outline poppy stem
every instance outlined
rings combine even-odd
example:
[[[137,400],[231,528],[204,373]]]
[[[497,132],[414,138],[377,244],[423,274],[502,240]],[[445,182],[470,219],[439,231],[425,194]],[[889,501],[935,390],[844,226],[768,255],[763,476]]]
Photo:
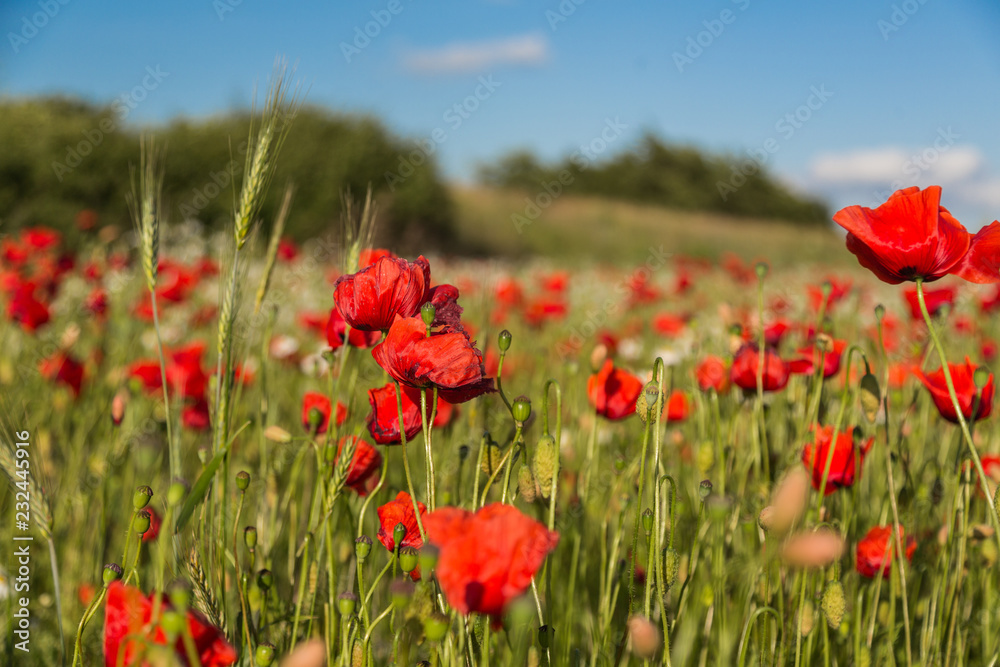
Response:
[[[974,443],[966,420],[959,402],[945,352],[933,324],[925,302],[923,287],[923,280],[918,278],[916,284],[918,302],[930,336],[939,356],[949,395],[956,413],[957,418],[971,457],[976,468],[980,483],[983,489],[989,488],[986,476],[979,453]],[[998,516],[997,509],[993,503],[987,503],[994,529],[994,535],[1000,547],[1000,516]]]
[[[404,416],[402,405],[402,392],[400,384],[398,380],[394,380],[397,402],[398,418],[405,475],[408,489],[416,520],[422,541],[426,542],[427,538],[422,522],[413,485],[406,448],[407,441]]]
[[[421,389],[420,394],[421,422],[426,454],[425,470],[426,480],[426,491],[428,500],[427,504],[430,511],[434,511],[436,507],[435,473],[431,441],[431,430],[434,423],[428,424],[427,412],[426,389]],[[436,413],[437,397],[437,387],[433,387],[433,405]]]

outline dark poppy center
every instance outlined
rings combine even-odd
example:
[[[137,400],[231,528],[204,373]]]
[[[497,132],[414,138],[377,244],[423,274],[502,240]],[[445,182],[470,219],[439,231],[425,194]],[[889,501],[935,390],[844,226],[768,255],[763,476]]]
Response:
[[[911,280],[920,277],[917,271],[917,268],[912,266],[901,267],[898,272],[899,276],[905,279]]]

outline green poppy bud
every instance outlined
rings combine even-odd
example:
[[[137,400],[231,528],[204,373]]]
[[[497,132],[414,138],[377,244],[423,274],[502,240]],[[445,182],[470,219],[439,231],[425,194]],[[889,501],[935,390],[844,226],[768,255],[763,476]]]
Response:
[[[185,579],[178,579],[171,583],[168,589],[168,595],[172,605],[180,611],[186,611],[189,606],[191,597],[191,590],[190,585]]]
[[[426,544],[419,550],[418,563],[422,571],[428,573],[432,571],[436,566],[439,554],[439,550],[434,546],[430,544]]]
[[[418,553],[415,548],[408,546],[402,548],[399,552],[399,562],[402,572],[409,573],[417,567],[418,561]]]
[[[185,629],[187,622],[184,614],[174,610],[165,610],[160,619],[160,626],[169,639],[177,638]]]
[[[119,580],[123,575],[123,569],[116,563],[109,563],[104,566],[103,573],[103,582],[106,587],[115,581]]]
[[[153,490],[148,486],[144,485],[137,488],[133,495],[133,510],[138,511],[144,509],[149,503],[153,494]]]
[[[132,524],[133,530],[138,534],[144,534],[149,530],[151,523],[151,512],[147,509],[140,510],[135,517]]]
[[[552,636],[555,630],[548,625],[539,626],[538,633],[538,642],[540,647],[547,650],[550,646]]]
[[[643,512],[641,516],[642,525],[644,531],[647,536],[651,533],[653,526],[653,522],[654,516],[652,511],[650,508],[646,508]]]
[[[244,530],[244,541],[246,546],[249,551],[253,551],[255,549],[257,542],[257,530],[255,526],[246,526]]]
[[[270,667],[273,665],[275,657],[275,647],[269,643],[263,643],[258,645],[255,654],[256,663],[261,667]]]
[[[274,582],[272,572],[267,569],[263,569],[258,572],[257,579],[257,585],[261,590],[266,591],[272,587]]]
[[[705,501],[707,497],[712,493],[713,485],[711,481],[706,479],[707,480],[702,480],[699,486],[699,495],[701,500]]]
[[[861,407],[866,419],[870,423],[874,423],[881,404],[881,391],[877,380],[874,375],[870,373],[866,373],[862,378],[859,386]]]
[[[434,321],[436,314],[436,307],[429,301],[422,305],[420,311],[422,320],[427,327],[431,327]]]
[[[249,487],[250,481],[250,474],[246,471],[240,471],[236,476],[236,484],[237,488],[241,491],[245,491]]]
[[[519,425],[523,425],[529,418],[531,413],[531,403],[529,398],[523,395],[514,399],[512,406],[512,411],[514,419]]]
[[[991,378],[990,370],[984,366],[978,366],[974,372],[973,377],[975,385],[980,391],[984,389]]]
[[[167,496],[167,504],[172,507],[177,507],[183,502],[189,490],[187,484],[182,480],[175,480],[168,489]]]
[[[339,595],[338,600],[338,608],[342,616],[348,616],[354,613],[358,599],[357,595],[352,592],[344,592]]]
[[[498,344],[499,348],[502,353],[506,353],[509,349],[512,341],[512,334],[508,330],[503,329],[498,336]]]
[[[445,636],[450,626],[449,618],[438,612],[434,612],[424,622],[424,629],[427,639],[433,642],[441,641]]]
[[[399,549],[403,540],[405,539],[406,535],[406,526],[401,522],[396,524],[394,528],[393,533],[394,544],[397,549]]]
[[[768,274],[769,270],[769,266],[764,262],[758,262],[755,266],[755,272],[758,278],[763,279]]]
[[[371,550],[372,546],[372,539],[366,535],[362,535],[355,539],[355,553],[359,562],[364,562]]]
[[[402,579],[396,579],[390,584],[389,589],[393,606],[397,609],[401,609],[405,607],[412,598],[415,586],[413,582]]]

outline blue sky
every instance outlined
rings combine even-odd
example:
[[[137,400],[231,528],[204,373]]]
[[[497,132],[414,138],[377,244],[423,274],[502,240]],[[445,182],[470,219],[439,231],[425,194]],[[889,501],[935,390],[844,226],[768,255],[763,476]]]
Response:
[[[176,0],[166,3],[71,0],[5,0],[0,6],[0,89],[6,94],[72,93],[103,103],[141,86],[150,67],[163,73],[128,118],[131,123],[157,123],[177,115],[200,116],[249,105],[255,82],[262,88],[278,54],[295,63],[309,102],[342,110],[377,114],[394,132],[425,139],[441,127],[435,151],[449,179],[468,181],[477,165],[514,148],[530,148],[548,159],[563,156],[598,138],[610,119],[624,127],[605,154],[626,148],[649,129],[670,141],[751,158],[799,189],[825,196],[835,208],[852,203],[877,206],[894,186],[943,184],[944,201],[971,229],[1000,216],[1000,40],[1000,3],[969,0],[807,0],[779,2],[748,0],[643,3],[602,0],[483,0],[265,3],[248,0]]]

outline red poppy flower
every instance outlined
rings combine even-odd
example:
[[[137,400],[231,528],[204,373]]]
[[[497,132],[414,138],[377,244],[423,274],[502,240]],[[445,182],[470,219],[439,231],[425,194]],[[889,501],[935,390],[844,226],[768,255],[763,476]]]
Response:
[[[316,311],[306,311],[298,314],[298,323],[303,328],[317,333],[321,335],[325,335],[328,325],[329,319],[325,313]]]
[[[345,485],[355,491],[361,496],[365,496],[376,486],[379,469],[382,463],[382,457],[374,447],[359,437],[353,436],[345,436],[339,441],[337,457],[339,458],[345,444],[349,438],[355,441],[355,448]]]
[[[7,313],[9,319],[13,322],[17,322],[27,331],[32,333],[50,320],[49,306],[35,297],[35,284],[24,282],[17,287],[8,304]]]
[[[807,286],[807,292],[812,310],[818,312],[826,299],[826,311],[830,312],[834,306],[849,295],[852,285],[849,280],[841,280],[831,277],[826,280],[830,287],[830,292],[828,297],[824,296],[824,286],[820,285],[811,285]]]
[[[653,318],[652,325],[655,332],[662,335],[671,337],[676,336],[684,331],[687,325],[686,318],[668,313],[663,313]]]
[[[201,365],[202,357],[206,347],[203,342],[198,341],[169,352],[170,360],[167,365],[166,371],[167,381],[177,394],[186,398],[200,399],[204,397],[208,381],[208,377]]]
[[[204,431],[209,429],[210,425],[210,416],[207,401],[202,397],[196,399],[191,403],[184,407],[181,414],[182,425],[186,428],[197,431]]]
[[[547,275],[539,276],[539,283],[543,290],[560,294],[566,291],[570,277],[568,272],[564,271],[557,271]]]
[[[502,306],[513,307],[519,306],[523,303],[524,295],[521,285],[512,278],[506,277],[498,280],[494,293],[496,303]]]
[[[302,424],[305,429],[311,431],[311,414],[313,409],[317,409],[321,417],[316,434],[323,434],[328,430],[332,407],[330,399],[324,395],[316,392],[306,392],[303,397],[302,408]],[[342,403],[337,402],[336,425],[341,426],[347,417],[347,409]]]
[[[719,395],[726,393],[730,387],[730,377],[729,370],[725,362],[721,357],[710,355],[704,358],[697,366],[695,370],[695,374],[699,387],[702,391],[706,391],[711,388],[715,390]]]
[[[991,414],[994,395],[994,380],[992,372],[983,390],[975,416],[973,416],[973,408],[978,391],[974,382],[975,367],[967,356],[965,364],[949,364],[954,387],[965,420],[982,420]],[[913,372],[929,391],[933,401],[941,416],[949,422],[958,423],[958,418],[948,392],[943,368],[926,374],[916,367]]]
[[[334,350],[338,349],[344,344],[345,332],[348,326],[338,310],[335,306],[331,311],[325,326],[325,334],[328,345]],[[347,336],[348,343],[355,348],[367,349],[378,343],[381,336],[378,331],[364,331],[359,329],[351,328]]]
[[[150,525],[146,532],[144,532],[141,539],[143,543],[155,541],[160,531],[162,524],[162,519],[152,506],[147,506],[146,510],[150,513]]]
[[[393,552],[395,548],[394,532],[396,525],[403,524],[406,530],[405,535],[399,546],[419,548],[423,545],[411,496],[406,491],[400,491],[394,499],[378,508],[378,513],[380,524],[377,535],[378,539],[388,551]],[[418,501],[417,506],[421,517],[425,516],[426,506]]]
[[[155,606],[153,595],[144,596],[139,589],[115,581],[109,586],[105,606],[104,649],[106,667],[114,667],[119,664],[132,665],[142,649],[143,640],[166,647],[167,643],[166,635],[159,627],[160,617],[152,618],[154,606],[161,612],[171,608],[169,601],[162,597]],[[199,659],[203,667],[225,667],[236,662],[238,653],[225,639],[224,634],[197,611],[189,610],[187,614],[187,625]],[[189,665],[183,637],[178,637],[173,647],[177,660],[184,665]]]
[[[663,413],[663,419],[672,422],[678,422],[683,421],[688,418],[692,410],[691,404],[685,393],[679,389],[673,391],[666,400]]]
[[[736,353],[730,372],[730,378],[733,383],[745,391],[757,391],[757,375],[761,362],[757,346],[752,343],[746,343]],[[783,389],[787,384],[789,377],[789,369],[786,363],[771,349],[767,348],[764,353],[762,387],[764,391],[777,391]]]
[[[380,388],[368,390],[368,395],[371,411],[366,420],[368,431],[376,443],[386,445],[401,443],[399,424],[399,408],[394,383],[389,383]],[[402,385],[402,406],[406,437],[408,442],[417,436],[422,430],[420,411],[420,390]],[[436,413],[432,424],[435,428],[445,426],[450,422],[455,408],[439,396]],[[426,400],[430,411],[430,395]]]
[[[359,258],[359,269],[364,269],[373,264],[380,259],[384,257],[395,259],[398,256],[386,249],[364,249],[360,251]]]
[[[75,396],[79,396],[84,374],[83,364],[64,351],[59,351],[41,362],[39,367],[41,375],[49,380],[61,382],[69,387]]]
[[[57,245],[61,242],[61,235],[57,231],[44,227],[24,228],[20,234],[21,240],[29,247],[37,251],[45,251]]]
[[[287,237],[284,237],[279,240],[279,244],[277,250],[277,257],[283,261],[290,262],[296,259],[299,254],[299,249],[296,243],[291,239]]]
[[[790,361],[788,365],[791,373],[802,374],[813,374],[816,365],[822,358],[823,364],[823,378],[830,378],[838,373],[841,365],[842,356],[847,346],[847,341],[841,340],[832,340],[832,348],[824,352],[819,350],[813,345],[799,349],[800,358]]]
[[[88,296],[84,303],[85,309],[99,318],[103,319],[107,312],[108,304],[107,292],[101,288],[95,288]]]
[[[354,328],[370,331],[384,331],[390,328],[397,316],[408,318],[417,314],[422,304],[428,300],[431,280],[429,263],[421,256],[413,263],[397,258],[381,257],[373,264],[356,273],[339,277],[334,287],[334,300],[344,319]]]
[[[536,298],[526,305],[524,312],[524,318],[526,323],[533,327],[538,328],[551,321],[558,321],[564,319],[568,312],[568,308],[565,302],[559,298]]]
[[[875,440],[870,438],[858,448],[855,447],[851,429],[838,433],[825,489],[825,495],[829,495],[840,488],[853,486],[855,480],[861,473],[863,460]],[[830,455],[830,450],[834,429],[832,425],[814,427],[815,440],[804,447],[802,458],[803,464],[811,473],[813,488],[818,491],[820,489],[827,460]]]
[[[495,503],[484,507],[475,513],[452,507],[442,508],[427,515],[424,522],[429,542],[440,549],[435,574],[450,605],[464,614],[477,613],[489,615],[496,626],[508,603],[525,591],[547,555],[556,548],[560,536],[510,505]]]
[[[442,398],[451,403],[461,403],[480,395],[494,391],[493,379],[486,377],[482,354],[463,333],[447,332],[427,334],[426,327],[420,317],[397,319],[390,329],[384,341],[372,349],[372,354],[377,363],[394,379],[410,387],[423,388],[437,387]]]
[[[924,290],[925,304],[930,315],[936,317],[946,305],[953,310],[957,291],[953,286],[930,290]],[[903,291],[903,295],[909,307],[911,318],[916,321],[923,321],[923,316],[920,307],[916,288],[909,288]]]
[[[991,260],[1000,242],[1000,224],[992,224],[973,236],[940,204],[941,188],[936,185],[923,190],[913,187],[897,191],[883,204],[874,210],[859,206],[850,206],[836,213],[832,219],[847,230],[847,247],[858,259],[860,264],[873,272],[882,281],[895,284],[920,278],[929,283],[951,273],[973,282],[995,282],[999,279],[996,262]]]
[[[588,379],[587,393],[590,404],[594,407],[596,412],[607,419],[616,420],[624,419],[635,412],[637,398],[642,390],[643,384],[641,380],[628,372],[615,368],[612,360],[607,358],[599,372]]]
[[[896,541],[892,534],[892,526],[875,526],[857,543],[856,566],[859,573],[868,578],[874,578],[882,568],[884,563],[884,578],[889,578],[893,559],[893,550]],[[911,537],[906,540],[904,528],[900,526],[900,541],[904,544],[906,560],[910,561],[916,548],[916,541]]]

